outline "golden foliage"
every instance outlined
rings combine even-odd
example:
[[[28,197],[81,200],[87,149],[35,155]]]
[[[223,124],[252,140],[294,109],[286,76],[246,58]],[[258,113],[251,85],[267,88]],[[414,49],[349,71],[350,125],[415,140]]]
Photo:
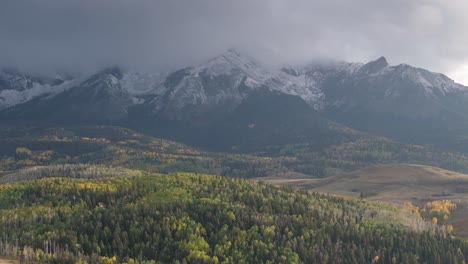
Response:
[[[102,262],[106,264],[110,264],[117,263],[117,259],[116,256],[110,257],[102,256],[101,258]]]
[[[425,204],[425,208],[432,212],[444,212],[449,213],[455,209],[456,209],[456,204],[448,200],[441,200],[437,201],[434,201],[428,202]]]
[[[453,231],[454,227],[452,225],[448,225],[446,226],[447,232],[451,233]]]

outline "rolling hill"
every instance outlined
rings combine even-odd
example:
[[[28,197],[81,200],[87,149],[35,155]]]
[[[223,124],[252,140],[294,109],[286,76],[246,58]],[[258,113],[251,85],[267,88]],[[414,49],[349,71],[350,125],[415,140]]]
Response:
[[[445,152],[433,147],[402,144],[385,138],[370,136],[350,130],[340,130],[334,135],[341,134],[343,138],[336,138],[330,141],[323,140],[322,142],[304,140],[295,144],[282,144],[265,146],[256,151],[242,151],[235,148],[225,152],[210,151],[164,139],[150,136],[126,128],[111,126],[59,126],[25,127],[0,128],[0,171],[9,171],[27,167],[63,164],[80,164],[84,163],[102,165],[123,166],[132,169],[142,169],[153,172],[165,173],[176,172],[186,172],[207,173],[233,177],[252,178],[273,176],[287,178],[322,178],[342,172],[377,164],[402,163],[409,162],[430,165],[461,172],[468,172],[468,160],[464,154]],[[270,122],[258,123],[257,131],[266,131]],[[303,115],[287,121],[291,126],[304,119]],[[296,130],[283,129],[293,136]],[[280,138],[282,134],[269,133],[273,137]],[[252,132],[252,136],[258,136],[262,133]],[[232,128],[233,131],[246,131],[242,129]],[[252,119],[266,114],[258,113]],[[250,123],[249,119],[241,122]],[[343,129],[338,126],[333,129]]]

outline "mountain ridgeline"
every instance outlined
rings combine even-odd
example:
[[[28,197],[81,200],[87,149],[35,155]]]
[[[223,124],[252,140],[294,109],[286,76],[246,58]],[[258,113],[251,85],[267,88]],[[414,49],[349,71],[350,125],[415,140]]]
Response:
[[[289,67],[276,70],[266,69],[248,57],[234,50],[229,51],[201,65],[188,67],[166,75],[128,72],[117,67],[104,70],[89,77],[79,77],[35,78],[12,71],[3,71],[0,75],[0,121],[7,124],[28,124],[41,123],[66,124],[108,124],[124,126],[193,145],[220,150],[242,149],[249,150],[259,150],[265,147],[280,144],[293,144],[304,141],[331,144],[359,133],[348,128],[374,135],[387,137],[404,143],[419,144],[431,144],[461,152],[467,152],[466,144],[468,103],[468,88],[454,82],[444,75],[403,64],[391,67],[383,57],[366,64],[332,61],[323,61],[300,67]]]

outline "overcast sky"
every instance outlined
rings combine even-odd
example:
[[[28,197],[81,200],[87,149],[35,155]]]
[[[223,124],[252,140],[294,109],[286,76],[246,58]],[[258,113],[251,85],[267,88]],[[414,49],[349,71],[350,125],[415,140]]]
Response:
[[[0,64],[36,71],[61,69],[77,71],[86,70],[90,71],[113,64],[139,69],[156,70],[181,67],[202,62],[232,47],[247,53],[267,65],[275,65],[287,63],[305,63],[317,57],[330,57],[352,61],[366,62],[384,55],[391,64],[406,63],[444,73],[468,85],[468,27],[468,0],[397,0],[387,1],[365,0],[213,0],[155,0],[151,1],[123,0],[25,0],[25,1],[0,1]]]

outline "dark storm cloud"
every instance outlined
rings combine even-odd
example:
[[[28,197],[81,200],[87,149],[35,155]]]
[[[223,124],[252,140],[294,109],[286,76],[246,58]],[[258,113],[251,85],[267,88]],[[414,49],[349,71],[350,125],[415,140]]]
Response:
[[[150,69],[173,68],[199,62],[216,55],[231,47],[235,47],[250,54],[266,64],[293,63],[303,63],[316,57],[332,57],[355,61],[368,61],[384,54],[391,63],[408,63],[446,73],[460,74],[461,67],[468,63],[468,38],[464,37],[464,30],[468,25],[464,12],[468,7],[468,1],[462,0],[443,1],[439,0],[395,0],[391,1],[353,0],[239,0],[233,1],[211,0],[122,1],[70,0],[38,1],[3,1],[0,5],[0,64],[17,66],[34,70],[42,70],[59,68],[70,70],[91,70],[113,64]]]

